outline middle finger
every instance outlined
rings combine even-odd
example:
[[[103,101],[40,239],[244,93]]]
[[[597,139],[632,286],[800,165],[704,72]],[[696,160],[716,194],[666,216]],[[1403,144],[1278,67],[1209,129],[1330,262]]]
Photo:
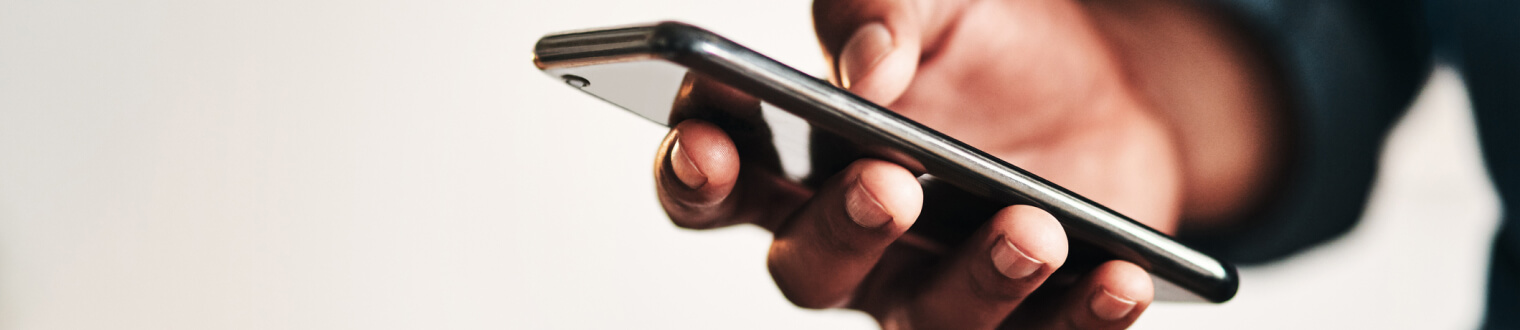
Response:
[[[1066,236],[1060,224],[1049,213],[1034,207],[1021,205],[1005,208],[968,240],[919,294],[909,300],[903,310],[887,319],[903,328],[956,329],[982,329],[995,327],[1057,269],[1064,264],[1067,254]]]

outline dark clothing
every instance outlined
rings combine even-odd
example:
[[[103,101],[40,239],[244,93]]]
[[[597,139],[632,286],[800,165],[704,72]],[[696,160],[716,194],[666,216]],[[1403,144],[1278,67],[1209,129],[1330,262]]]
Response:
[[[1506,213],[1494,244],[1485,328],[1520,329],[1520,226],[1507,211],[1520,209],[1520,109],[1520,2],[1500,0],[1208,0],[1229,11],[1265,46],[1282,75],[1281,83],[1288,95],[1294,132],[1286,177],[1275,198],[1246,229],[1227,234],[1181,235],[1192,245],[1228,260],[1245,263],[1273,261],[1344,233],[1359,219],[1367,200],[1383,140],[1397,119],[1405,112],[1437,61],[1455,66],[1463,76],[1474,110],[1485,159]]]

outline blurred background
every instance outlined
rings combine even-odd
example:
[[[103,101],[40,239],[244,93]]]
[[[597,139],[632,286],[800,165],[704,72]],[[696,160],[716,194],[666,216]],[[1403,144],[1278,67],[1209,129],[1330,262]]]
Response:
[[[752,226],[701,232],[676,229],[654,201],[650,163],[665,129],[564,86],[533,68],[530,49],[539,36],[554,31],[672,19],[701,25],[807,72],[825,73],[805,0],[763,1],[36,1],[2,0],[0,4],[0,329],[187,329],[756,328],[873,328],[868,316],[848,311],[813,311],[794,308],[775,290],[764,265],[770,235]],[[1148,329],[1283,328],[1457,328],[1477,326],[1497,202],[1481,167],[1463,88],[1455,75],[1444,68],[1436,72],[1412,111],[1391,137],[1366,219],[1350,235],[1277,264],[1245,268],[1239,297],[1223,305],[1158,303],[1135,326]]]

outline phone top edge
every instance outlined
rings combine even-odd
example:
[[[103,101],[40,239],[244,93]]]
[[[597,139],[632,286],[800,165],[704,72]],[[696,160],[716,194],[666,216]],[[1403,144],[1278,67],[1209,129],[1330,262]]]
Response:
[[[597,29],[562,32],[545,35],[534,45],[534,63],[540,70],[571,66],[579,66],[613,62],[655,59],[674,61],[677,57],[693,52],[704,42],[715,38],[716,34],[688,24],[671,21],[656,22]]]

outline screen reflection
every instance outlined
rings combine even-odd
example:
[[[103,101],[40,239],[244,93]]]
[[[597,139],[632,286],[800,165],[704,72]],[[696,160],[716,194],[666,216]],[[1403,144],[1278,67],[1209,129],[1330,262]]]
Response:
[[[652,59],[560,68],[545,70],[550,74],[583,91],[659,124],[669,127],[684,120],[695,119],[705,120],[721,127],[734,139],[744,161],[781,174],[792,180],[803,181],[813,172],[809,144],[810,126],[806,121],[734,88],[670,62]]]

